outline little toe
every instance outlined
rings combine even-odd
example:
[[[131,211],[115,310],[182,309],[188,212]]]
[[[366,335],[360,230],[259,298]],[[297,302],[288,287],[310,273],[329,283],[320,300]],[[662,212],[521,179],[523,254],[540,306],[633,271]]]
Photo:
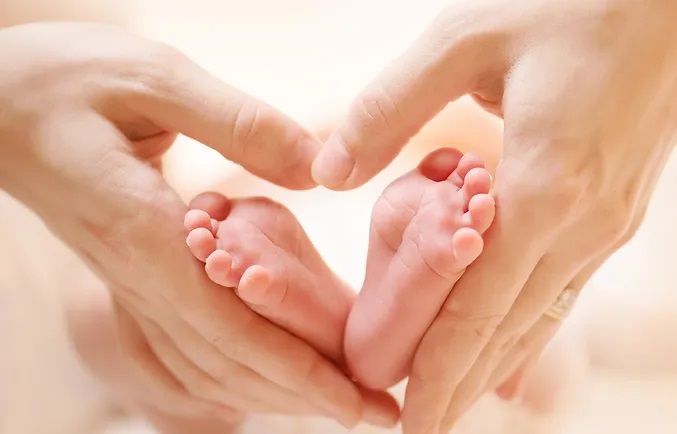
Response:
[[[210,229],[200,227],[190,231],[187,236],[186,242],[192,254],[198,259],[203,262],[205,262],[207,258],[216,248],[216,241]]]
[[[276,294],[275,291],[271,291],[272,287],[272,279],[270,271],[264,267],[259,265],[253,265],[245,270],[238,285],[237,290],[238,295],[246,302],[253,305],[261,307],[272,307],[280,303],[281,294]]]
[[[476,195],[488,193],[491,187],[491,176],[487,170],[483,168],[474,168],[469,171],[464,178],[463,185],[460,191],[467,211],[471,198]]]
[[[463,225],[477,231],[481,234],[485,232],[490,226],[493,221],[495,214],[495,202],[492,196],[488,194],[478,194],[470,198],[468,206],[468,211],[463,216]]]
[[[435,150],[426,156],[419,165],[418,169],[422,175],[431,180],[438,182],[447,179],[457,167],[463,155],[462,152],[456,149],[447,147]]]
[[[484,163],[481,157],[472,153],[468,153],[463,155],[456,168],[451,174],[448,179],[454,183],[459,189],[464,185],[464,181],[467,175],[472,169],[479,168],[484,168]]]
[[[222,194],[214,192],[206,192],[198,195],[191,200],[188,206],[191,209],[195,209],[204,211],[212,218],[220,221],[225,219],[229,214],[231,207],[231,202],[227,197]]]
[[[184,226],[186,230],[191,231],[198,228],[204,228],[212,230],[212,225],[210,217],[208,213],[202,210],[196,209],[191,209],[186,212],[184,219]]]
[[[219,249],[212,252],[206,259],[205,270],[209,278],[214,282],[220,285],[228,287],[234,287],[236,283],[231,277],[232,257],[228,252]]]
[[[483,248],[483,240],[479,233],[473,229],[467,228],[461,228],[453,235],[452,242],[454,257],[457,266],[462,268],[466,267],[474,261],[480,254]]]

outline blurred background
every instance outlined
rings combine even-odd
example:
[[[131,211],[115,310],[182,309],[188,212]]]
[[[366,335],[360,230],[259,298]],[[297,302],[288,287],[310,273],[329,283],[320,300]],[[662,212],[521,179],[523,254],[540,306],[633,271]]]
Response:
[[[278,107],[320,135],[327,133],[355,94],[391,60],[404,50],[449,0],[346,0],[339,2],[316,0],[221,0],[118,0],[87,2],[75,0],[3,0],[0,4],[0,26],[40,20],[91,20],[118,24],[144,36],[174,45],[221,79]],[[645,222],[635,239],[608,261],[590,283],[571,318],[549,350],[522,402],[502,403],[490,396],[479,403],[458,428],[458,433],[634,433],[641,431],[658,434],[677,433],[677,275],[675,271],[677,236],[677,155],[673,155],[657,188]],[[48,233],[40,221],[6,194],[0,193],[0,434],[152,433],[144,422],[126,414],[88,375],[73,352],[66,333],[61,304],[65,296],[98,284],[76,258]],[[371,206],[385,185],[417,164],[421,157],[438,146],[451,145],[480,154],[494,168],[501,153],[501,122],[463,99],[451,105],[416,137],[395,163],[365,187],[341,194],[319,189],[308,192],[288,192],[256,179],[199,144],[181,137],[165,159],[166,176],[186,200],[202,191],[215,189],[230,195],[269,195],[293,210],[329,264],[357,289],[363,278]],[[342,429],[324,421],[255,417],[246,428],[251,433],[340,433]],[[380,432],[364,426],[359,432]]]

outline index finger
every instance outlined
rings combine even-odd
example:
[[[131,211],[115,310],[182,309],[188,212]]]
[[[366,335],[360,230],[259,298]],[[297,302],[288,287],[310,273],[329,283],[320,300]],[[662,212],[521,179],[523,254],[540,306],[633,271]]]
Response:
[[[315,180],[326,187],[338,190],[354,188],[369,180],[387,165],[399,152],[411,137],[450,102],[471,91],[475,87],[479,74],[491,64],[496,69],[498,62],[493,61],[500,51],[486,49],[491,37],[474,33],[470,26],[475,25],[482,16],[474,11],[474,6],[463,13],[443,14],[405,53],[364,89],[352,104],[346,117],[325,143],[313,164],[312,171]]]
[[[172,301],[183,327],[190,327],[224,356],[249,368],[274,383],[325,410],[346,426],[353,426],[361,419],[363,411],[363,399],[357,387],[335,366],[307,344],[259,316],[244,304],[233,291],[228,291],[210,282],[197,267],[190,267],[174,285],[193,289],[189,294],[181,295]],[[165,322],[178,320],[166,315],[158,321],[164,329],[171,329]],[[176,336],[171,336],[182,353],[184,345]]]
[[[310,166],[321,144],[314,136],[296,122],[273,107],[221,81],[180,53],[168,47],[155,48],[155,56],[143,61],[141,67],[132,67],[129,79],[123,79],[123,89],[127,89],[124,105],[163,129],[188,136],[214,149],[230,160],[241,165],[250,172],[279,185],[295,189],[311,188],[317,184],[311,179]]]

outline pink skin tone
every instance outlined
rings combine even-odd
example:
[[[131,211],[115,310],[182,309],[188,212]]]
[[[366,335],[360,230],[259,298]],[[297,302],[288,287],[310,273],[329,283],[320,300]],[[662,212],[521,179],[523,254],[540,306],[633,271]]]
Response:
[[[210,279],[220,285],[235,289],[239,297],[258,313],[305,340],[331,359],[339,360],[342,352],[341,344],[345,321],[354,299],[354,292],[335,275],[323,261],[292,213],[281,205],[265,198],[250,198],[230,200],[217,193],[203,193],[192,201],[184,223],[188,231],[187,243],[194,256],[205,264],[205,270]]]
[[[489,193],[491,177],[479,158],[469,154],[464,156],[454,149],[445,148],[432,153],[424,159],[416,170],[410,172],[389,185],[375,204],[372,217],[366,275],[363,287],[348,319],[344,346],[346,359],[351,372],[360,383],[372,389],[384,389],[404,378],[410,370],[412,357],[422,336],[434,319],[456,281],[460,278],[466,267],[478,257],[483,247],[482,233],[491,225],[494,214],[494,202]]]
[[[354,295],[351,290],[326,266],[295,218],[286,208],[265,198],[249,198],[230,201],[218,193],[206,193],[194,198],[185,219],[188,246],[195,257],[205,263],[205,270],[211,280],[220,285],[235,289],[240,298],[255,311],[307,341],[333,360],[344,359],[353,376],[364,386],[374,389],[385,389],[403,378],[408,371],[416,346],[465,268],[480,255],[483,245],[481,235],[491,224],[494,214],[494,201],[488,193],[492,179],[479,158],[445,147],[428,155],[419,166],[390,185],[378,200],[373,210],[366,278],[362,291],[353,306]]]

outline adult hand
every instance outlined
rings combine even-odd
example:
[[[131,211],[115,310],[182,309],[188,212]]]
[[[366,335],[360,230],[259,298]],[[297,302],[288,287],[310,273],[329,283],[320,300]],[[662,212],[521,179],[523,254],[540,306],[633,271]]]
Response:
[[[482,106],[505,119],[504,149],[495,184],[497,214],[494,226],[486,235],[484,253],[463,275],[420,344],[413,364],[402,418],[405,433],[413,434],[446,432],[483,389],[495,387],[516,367],[536,354],[557,328],[557,323],[543,314],[567,286],[577,290],[606,257],[630,237],[641,219],[655,181],[675,141],[677,129],[677,3],[671,0],[593,2],[586,0],[491,0],[462,3],[446,10],[411,48],[358,96],[346,119],[328,140],[313,165],[314,178],[335,190],[357,187],[383,168],[427,121],[451,101],[470,93]]]
[[[318,147],[315,139],[301,127],[272,108],[224,84],[169,47],[144,40],[109,26],[64,23],[27,25],[0,30],[0,185],[39,214],[49,228],[75,250],[110,287],[121,312],[121,323],[130,325],[120,333],[132,337],[125,353],[144,375],[157,408],[165,413],[213,411],[213,406],[201,406],[204,401],[239,411],[317,414],[332,417],[351,427],[362,418],[389,423],[396,419],[392,402],[382,395],[368,400],[342,372],[305,343],[256,315],[232,293],[211,283],[186,248],[183,218],[186,207],[157,171],[160,157],[180,132],[210,146],[255,174],[289,188],[311,188],[310,166]],[[195,406],[162,391],[177,383]]]

